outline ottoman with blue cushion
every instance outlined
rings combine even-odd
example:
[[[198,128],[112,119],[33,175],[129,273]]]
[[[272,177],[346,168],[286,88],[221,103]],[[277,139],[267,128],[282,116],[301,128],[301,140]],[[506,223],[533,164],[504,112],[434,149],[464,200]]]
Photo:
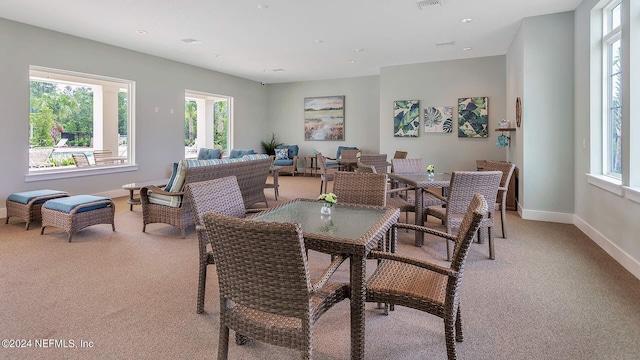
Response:
[[[88,195],[77,195],[68,197],[49,200],[45,202],[41,209],[42,217],[42,222],[41,235],[44,234],[45,226],[54,226],[62,229],[68,232],[68,241],[71,242],[72,235],[76,232],[89,226],[100,224],[111,224],[113,232],[115,229],[114,221],[115,205],[110,198]]]
[[[10,194],[6,201],[7,216],[5,224],[9,224],[9,216],[19,217],[26,222],[25,230],[28,230],[31,222],[41,220],[41,208],[45,201],[56,198],[66,197],[70,196],[68,192],[48,189],[41,189],[43,190],[38,190],[22,192]]]

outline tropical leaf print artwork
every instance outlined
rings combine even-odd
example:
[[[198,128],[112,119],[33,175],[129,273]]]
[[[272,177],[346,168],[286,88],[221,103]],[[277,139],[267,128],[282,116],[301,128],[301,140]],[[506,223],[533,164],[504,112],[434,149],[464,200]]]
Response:
[[[488,137],[488,97],[471,97],[469,98],[458,98],[458,137]]]
[[[394,102],[394,137],[419,137],[419,100],[403,100]]]
[[[453,107],[425,107],[424,112],[424,132],[434,132],[451,133],[453,128],[452,123],[452,115]]]

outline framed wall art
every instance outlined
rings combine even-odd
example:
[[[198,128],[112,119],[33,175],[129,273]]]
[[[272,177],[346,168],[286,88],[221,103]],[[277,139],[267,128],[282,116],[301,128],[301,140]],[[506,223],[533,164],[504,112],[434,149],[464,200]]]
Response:
[[[394,137],[419,137],[419,100],[401,100],[399,101],[394,101]]]
[[[452,115],[453,108],[450,106],[437,106],[433,107],[424,107],[424,131],[427,132],[452,133],[452,127],[453,129],[452,120],[453,116]]]
[[[345,141],[344,130],[345,100],[345,96],[326,96],[324,97],[304,97],[304,126],[305,140],[314,141]]]
[[[470,97],[466,98],[458,98],[458,137],[470,137],[474,138],[481,137],[483,138],[488,137],[488,97]]]

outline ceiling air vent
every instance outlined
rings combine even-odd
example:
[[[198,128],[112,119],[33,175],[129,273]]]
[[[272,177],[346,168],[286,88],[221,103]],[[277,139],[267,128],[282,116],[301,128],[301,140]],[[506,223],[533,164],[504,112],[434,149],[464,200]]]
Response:
[[[444,5],[444,0],[423,0],[425,1],[420,1],[416,2],[418,6],[420,9],[424,9],[430,6],[439,5]]]

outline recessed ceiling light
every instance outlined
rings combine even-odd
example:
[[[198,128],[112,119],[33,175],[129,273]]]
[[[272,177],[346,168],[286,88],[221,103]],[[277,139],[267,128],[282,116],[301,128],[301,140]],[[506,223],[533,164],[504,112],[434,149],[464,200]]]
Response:
[[[356,60],[351,59],[347,61],[350,63],[356,63]]]
[[[468,23],[474,20],[471,18],[464,18],[459,21],[463,23]]]
[[[259,8],[257,9],[266,10],[270,7],[266,4],[260,4],[256,6]]]
[[[147,33],[147,31],[143,30],[137,30],[136,33],[142,35],[146,35]]]
[[[324,42],[324,40],[321,40],[317,39],[319,40],[314,40],[314,43],[320,44]]]
[[[223,56],[219,54],[217,54],[212,55],[216,58],[220,58]]]
[[[196,39],[192,38],[187,38],[189,39],[184,39],[180,40],[188,44],[201,44],[202,42]]]
[[[467,47],[463,48],[463,51],[467,51],[472,50],[472,47]]]
[[[356,51],[354,52],[363,52],[364,50],[365,49],[358,48],[354,50]]]

